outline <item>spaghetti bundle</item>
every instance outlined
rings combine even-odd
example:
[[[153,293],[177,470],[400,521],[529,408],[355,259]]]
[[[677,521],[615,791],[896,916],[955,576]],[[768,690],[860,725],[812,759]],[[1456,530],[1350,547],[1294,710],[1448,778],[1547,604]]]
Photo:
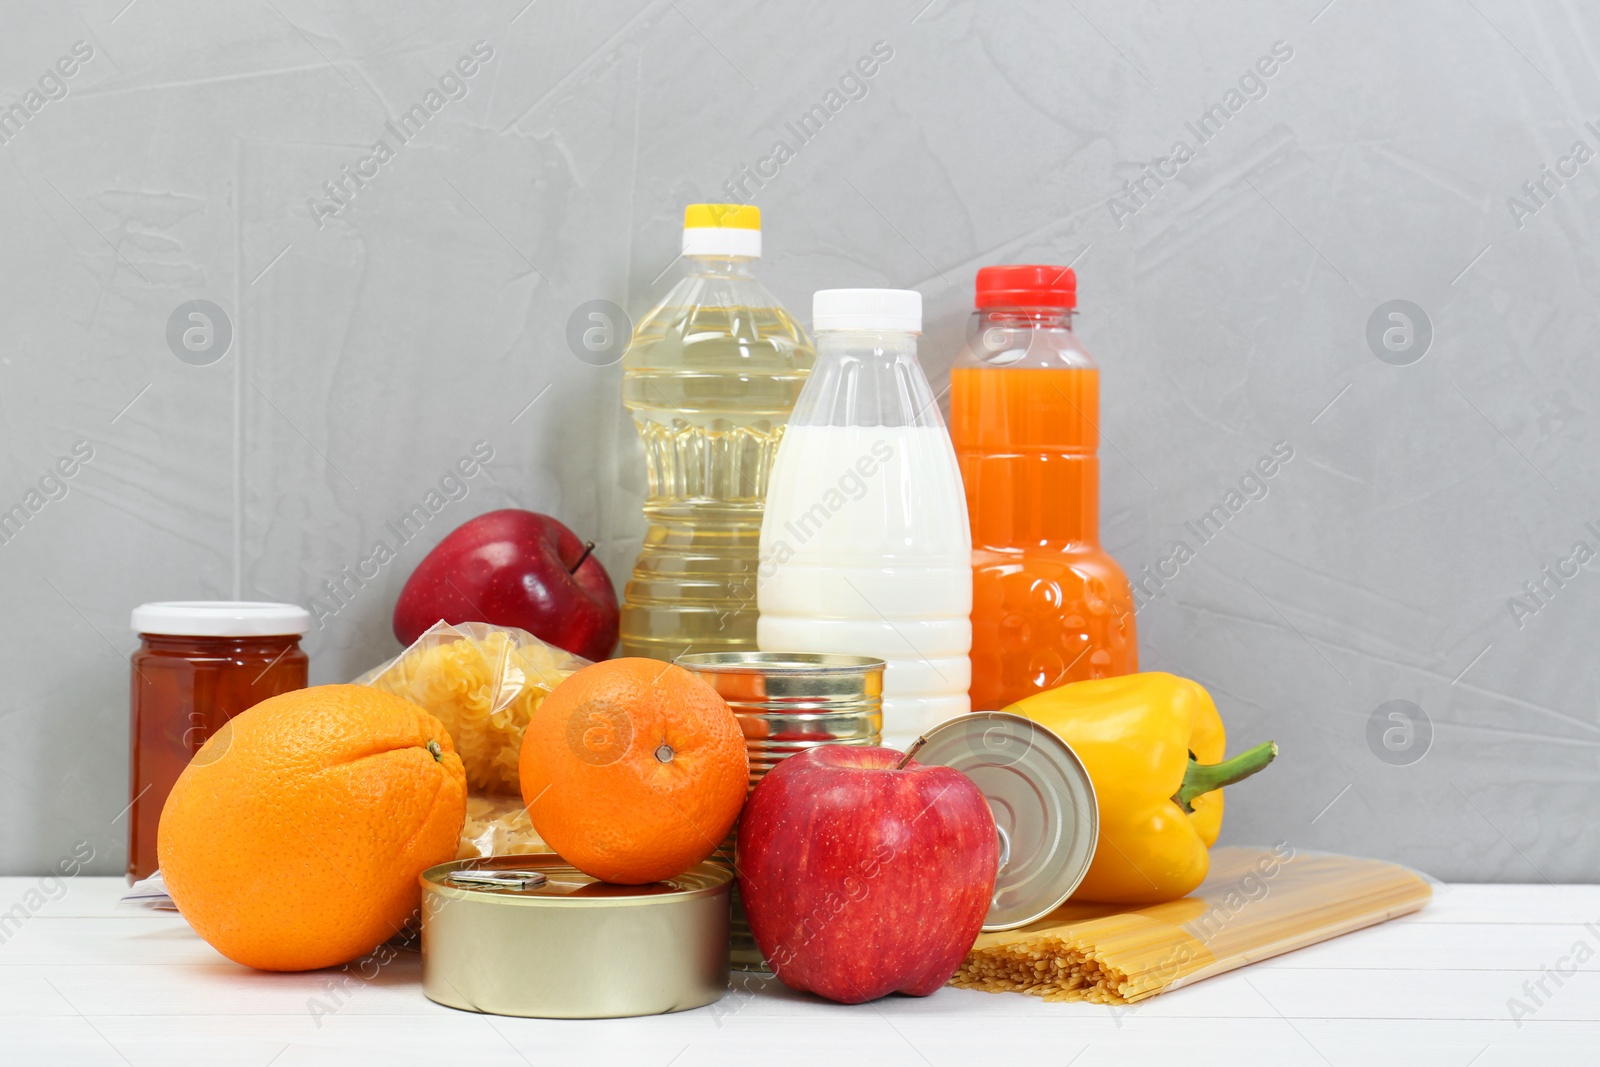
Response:
[[[1175,901],[1126,911],[1122,906],[1069,903],[1022,929],[982,934],[951,981],[954,986],[993,992],[1020,992],[1050,1000],[1080,1000],[1111,1004],[1128,1003],[1417,910],[1431,899],[1431,885],[1418,874],[1390,863],[1326,854],[1298,853],[1283,844],[1272,849],[1226,847],[1213,850],[1209,877],[1192,895]]]

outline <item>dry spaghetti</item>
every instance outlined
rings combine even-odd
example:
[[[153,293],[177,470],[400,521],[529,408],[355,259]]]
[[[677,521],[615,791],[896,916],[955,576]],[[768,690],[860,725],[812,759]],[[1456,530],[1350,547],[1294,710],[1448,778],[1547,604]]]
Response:
[[[1018,930],[982,934],[951,982],[958,987],[997,992],[1020,992],[1050,1000],[1081,1000],[1111,1004],[1128,1003],[1420,909],[1432,897],[1431,885],[1414,871],[1384,862],[1325,854],[1299,853],[1281,844],[1273,849],[1215,848],[1208,878],[1192,895],[1172,902],[1127,911],[1116,905],[1068,903],[1044,919]]]

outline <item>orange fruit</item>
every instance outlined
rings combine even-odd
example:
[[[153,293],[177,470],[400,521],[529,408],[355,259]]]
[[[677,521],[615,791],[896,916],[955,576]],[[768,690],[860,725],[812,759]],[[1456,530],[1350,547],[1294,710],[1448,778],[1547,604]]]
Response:
[[[342,964],[366,954],[400,931],[420,907],[419,874],[428,867],[454,858],[465,813],[465,771],[446,730],[432,715],[399,697],[359,685],[324,685],[274,696],[236,716],[208,740],[181,774],[161,813],[157,854],[166,885],[180,912],[203,939],[237,963],[264,970],[297,971]]]
[[[748,765],[742,731],[731,709],[710,686],[681,667],[650,659],[622,658],[589,665],[561,682],[534,713],[524,734],[519,763],[521,790],[535,830],[567,862],[601,881],[641,885],[675,876],[707,858],[729,832],[747,796]]]

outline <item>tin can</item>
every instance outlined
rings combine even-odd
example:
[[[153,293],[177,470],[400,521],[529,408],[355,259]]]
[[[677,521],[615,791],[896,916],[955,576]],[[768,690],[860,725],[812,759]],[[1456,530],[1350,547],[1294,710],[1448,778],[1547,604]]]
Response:
[[[1052,730],[1022,716],[1005,712],[977,712],[946,721],[916,740],[907,755],[920,763],[953,767],[972,779],[989,803],[1001,837],[1001,862],[991,907],[983,928],[986,932],[1018,928],[1043,917],[1064,903],[1086,875],[1099,840],[1098,802],[1090,776],[1077,754]]]
[[[504,1015],[547,1018],[617,1018],[688,1010],[717,1001],[727,990],[728,975],[729,896],[733,874],[724,866],[706,862],[675,878],[639,887],[600,882],[550,855],[511,855],[454,861],[429,868],[421,877],[423,990],[430,1000],[464,1010]]]
[[[883,660],[862,656],[808,653],[725,652],[682,655],[674,662],[702,678],[720,694],[737,716],[746,741],[751,789],[782,759],[830,743],[873,747],[881,742]],[[752,938],[736,885],[733,893],[731,951],[732,966],[739,969],[766,969]],[[733,867],[735,830],[713,855],[713,861]]]

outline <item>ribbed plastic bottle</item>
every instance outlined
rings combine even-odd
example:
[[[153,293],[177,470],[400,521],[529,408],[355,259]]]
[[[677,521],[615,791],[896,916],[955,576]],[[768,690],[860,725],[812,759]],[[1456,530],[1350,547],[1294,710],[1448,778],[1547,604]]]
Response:
[[[1072,330],[1077,280],[1071,268],[1033,264],[985,267],[978,272],[975,311],[968,346],[951,372],[951,431],[962,471],[974,549],[974,590],[971,700],[977,710],[994,710],[1039,691],[1075,681],[1136,672],[1138,665],[1134,604],[1126,574],[1099,543],[1099,370]]]
[[[700,204],[686,208],[682,250],[687,273],[660,304],[638,323],[623,359],[623,397],[642,436],[648,467],[647,533],[624,597],[621,618],[622,654],[669,660],[683,653],[752,650],[756,647],[756,576],[759,536],[770,470],[790,414],[815,357],[803,328],[751,274],[761,251],[760,211],[755,206]]]
[[[901,748],[931,726],[970,710],[968,699],[972,578],[968,524],[957,462],[936,401],[916,356],[921,328],[921,296],[912,290],[823,290],[814,295],[813,323],[818,345],[816,366],[800,396],[774,466],[761,540],[758,640],[763,651],[841,653],[879,657],[886,662],[882,700],[884,744]]]

